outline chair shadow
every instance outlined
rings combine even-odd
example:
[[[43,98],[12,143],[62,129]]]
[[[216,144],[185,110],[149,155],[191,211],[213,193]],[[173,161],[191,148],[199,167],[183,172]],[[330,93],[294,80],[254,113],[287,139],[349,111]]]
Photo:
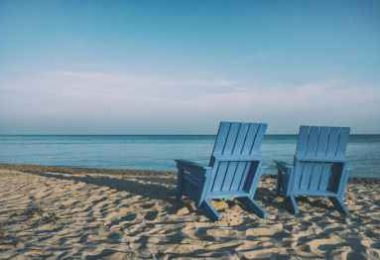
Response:
[[[149,199],[160,200],[166,201],[174,209],[178,208],[182,206],[175,198],[175,188],[166,187],[166,186],[162,184],[171,185],[171,181],[168,182],[167,178],[160,178],[159,176],[152,178],[140,178],[130,177],[136,179],[136,180],[127,179],[123,178],[114,178],[106,176],[92,176],[88,175],[82,176],[55,175],[44,173],[29,172],[29,173],[40,176],[64,180],[68,180],[90,184],[102,187],[108,187],[114,189],[118,191],[125,191],[130,193],[134,195],[139,195]],[[142,183],[138,181],[143,179],[146,183]]]

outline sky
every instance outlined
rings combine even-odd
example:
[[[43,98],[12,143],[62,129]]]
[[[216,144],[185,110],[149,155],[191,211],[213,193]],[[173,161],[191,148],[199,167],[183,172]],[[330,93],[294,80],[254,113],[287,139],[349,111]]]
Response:
[[[300,124],[313,125],[351,126],[353,133],[380,133],[380,1],[359,0],[355,1],[210,1],[144,1],[26,1],[0,0],[0,134],[214,134],[220,120],[266,122],[269,126],[269,133],[297,133]]]

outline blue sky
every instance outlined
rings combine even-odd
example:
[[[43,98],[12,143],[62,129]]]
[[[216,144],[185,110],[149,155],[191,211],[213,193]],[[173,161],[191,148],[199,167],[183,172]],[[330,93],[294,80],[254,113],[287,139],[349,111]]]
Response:
[[[213,133],[219,120],[267,121],[270,133],[295,133],[300,124],[335,125],[352,126],[354,133],[380,133],[380,1],[374,1],[202,1],[2,1],[0,6],[0,133],[17,134],[73,134],[160,134]]]

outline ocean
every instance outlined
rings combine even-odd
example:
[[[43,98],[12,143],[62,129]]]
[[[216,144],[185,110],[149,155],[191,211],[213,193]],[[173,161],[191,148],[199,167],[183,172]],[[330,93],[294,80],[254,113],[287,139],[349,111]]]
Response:
[[[36,164],[43,165],[76,167],[122,169],[175,170],[174,159],[186,159],[207,165],[209,160],[215,136],[207,135],[0,135],[0,163]],[[347,157],[352,169],[351,176],[360,177],[371,177],[380,178],[380,135],[352,135],[347,149]],[[275,173],[273,160],[283,160],[291,162],[295,151],[297,135],[267,135],[262,146],[262,150],[264,158],[264,165],[268,167],[267,173]]]

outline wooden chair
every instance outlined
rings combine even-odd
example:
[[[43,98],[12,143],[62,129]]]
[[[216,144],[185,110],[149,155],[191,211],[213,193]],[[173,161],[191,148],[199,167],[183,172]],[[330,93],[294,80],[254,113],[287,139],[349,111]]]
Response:
[[[319,196],[328,197],[333,203],[337,210],[343,214],[347,214],[347,210],[344,204],[345,192],[348,179],[348,169],[345,154],[350,128],[346,127],[329,127],[307,126],[301,126],[299,132],[298,140],[295,157],[292,165],[283,162],[275,161],[278,170],[277,189],[278,193],[284,195],[287,199],[290,210],[293,214],[299,213],[296,200],[297,196]]]
[[[181,160],[176,160],[178,171],[178,175],[177,198],[180,199],[182,195],[186,195],[196,201],[198,207],[202,209],[211,220],[218,220],[222,217],[211,204],[211,199],[238,199],[251,210],[261,217],[265,217],[267,213],[253,200],[262,171],[260,147],[268,125],[261,123],[251,123],[221,122],[214,146],[208,168],[192,162]]]

